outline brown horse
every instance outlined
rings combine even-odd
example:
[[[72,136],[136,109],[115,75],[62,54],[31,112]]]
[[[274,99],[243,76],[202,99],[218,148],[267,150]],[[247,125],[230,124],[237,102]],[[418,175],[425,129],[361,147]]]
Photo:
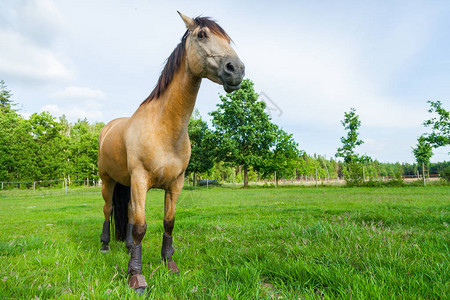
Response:
[[[173,259],[172,233],[174,224],[175,205],[184,183],[184,174],[188,165],[191,151],[187,128],[196,100],[202,78],[207,78],[224,86],[225,91],[231,92],[239,88],[244,75],[244,65],[230,45],[230,37],[218,24],[206,17],[191,18],[179,13],[187,28],[180,42],[168,59],[156,86],[149,96],[130,118],[119,118],[108,123],[101,131],[99,141],[99,173],[103,183],[102,194],[105,202],[104,211],[105,220],[101,237],[103,251],[109,251],[110,231],[110,219],[114,211],[116,240],[125,240],[131,255],[128,266],[128,271],[131,275],[128,285],[141,292],[147,287],[142,271],[141,252],[141,243],[146,231],[145,210],[146,192],[152,188],[165,189],[164,210],[164,230],[161,254],[168,268],[175,273],[179,271]]]

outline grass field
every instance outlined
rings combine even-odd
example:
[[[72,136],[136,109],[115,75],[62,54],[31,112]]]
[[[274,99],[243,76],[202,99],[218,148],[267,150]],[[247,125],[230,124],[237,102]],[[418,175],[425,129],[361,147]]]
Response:
[[[160,256],[163,228],[163,191],[151,190],[147,196],[146,214],[148,227],[143,243],[143,272],[149,285],[146,297],[167,299],[174,298],[194,299],[201,298],[236,299],[274,298],[279,299],[324,299],[333,298],[356,299],[423,298],[432,299],[449,299],[450,187],[366,188],[296,188],[271,189],[210,189],[184,190],[178,201],[174,234],[176,252],[174,256],[180,270],[179,276],[171,275],[161,263]],[[128,255],[124,243],[111,242],[111,251],[105,255],[100,252],[100,236],[103,219],[101,194],[99,188],[71,189],[67,197],[59,190],[27,191],[0,191],[0,298],[89,298],[141,298],[127,288],[127,273]]]

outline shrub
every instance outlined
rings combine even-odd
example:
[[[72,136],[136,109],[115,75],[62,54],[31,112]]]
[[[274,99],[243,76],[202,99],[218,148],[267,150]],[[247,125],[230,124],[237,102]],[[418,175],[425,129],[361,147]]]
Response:
[[[448,183],[450,183],[450,167],[446,167],[448,168],[443,169],[440,173],[441,178],[445,180]]]

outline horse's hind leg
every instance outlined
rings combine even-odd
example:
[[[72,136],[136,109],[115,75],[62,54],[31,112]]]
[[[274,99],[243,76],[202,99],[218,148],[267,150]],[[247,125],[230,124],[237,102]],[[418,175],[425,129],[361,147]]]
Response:
[[[175,262],[173,261],[172,256],[175,252],[173,248],[173,238],[172,233],[174,225],[175,219],[175,208],[177,200],[183,186],[184,180],[184,174],[179,176],[172,186],[166,191],[165,196],[165,206],[164,227],[163,242],[161,251],[161,255],[168,269],[172,271],[172,273],[178,273],[179,270]]]
[[[101,238],[102,246],[101,251],[106,253],[109,249],[110,235],[110,219],[112,211],[113,191],[114,193],[115,182],[108,177],[104,176],[102,179],[102,195],[105,202],[103,210],[105,218],[102,231]]]

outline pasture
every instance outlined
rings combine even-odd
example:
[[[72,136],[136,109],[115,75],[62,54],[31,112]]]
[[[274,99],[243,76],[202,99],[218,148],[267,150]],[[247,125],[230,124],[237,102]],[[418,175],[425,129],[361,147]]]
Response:
[[[151,190],[147,195],[146,210],[147,230],[142,249],[143,271],[149,285],[146,296],[150,298],[181,299],[215,298],[220,299],[317,299],[340,298],[350,299],[389,298],[449,298],[449,259],[450,189],[446,187],[368,188],[296,188],[268,188],[232,189],[223,188],[183,190],[177,204],[174,234],[175,259],[181,271],[178,277],[169,273],[161,262],[160,253],[163,230],[163,191]],[[126,270],[129,257],[125,244],[111,240],[111,251],[106,254],[100,252],[100,235],[103,221],[102,200],[99,188],[71,189],[66,197],[62,190],[0,191],[0,298],[90,298],[141,298],[128,288]]]

